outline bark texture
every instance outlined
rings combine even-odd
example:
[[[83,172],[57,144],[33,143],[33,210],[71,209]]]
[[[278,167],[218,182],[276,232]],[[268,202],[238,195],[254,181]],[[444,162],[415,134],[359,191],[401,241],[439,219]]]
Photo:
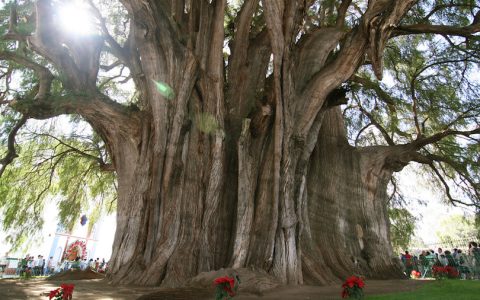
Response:
[[[56,99],[54,108],[48,101],[52,75],[49,70],[31,61],[12,58],[34,70],[39,78],[39,92],[29,105],[17,104],[16,109],[31,118],[46,118],[65,113],[79,114],[92,125],[108,146],[118,177],[117,227],[108,277],[115,283],[177,286],[199,273],[225,267],[262,269],[288,284],[326,284],[355,273],[373,277],[392,277],[400,274],[390,246],[386,205],[386,186],[393,172],[399,170],[410,160],[414,146],[354,148],[348,145],[335,91],[355,73],[368,56],[377,76],[381,77],[383,49],[394,28],[415,1],[368,1],[368,7],[354,28],[345,31],[345,13],[351,1],[341,1],[335,26],[315,28],[307,32],[302,28],[304,16],[312,1],[291,0],[245,0],[235,20],[228,61],[224,60],[224,19],[226,0],[203,1],[122,1],[130,17],[130,36],[123,46],[118,44],[103,26],[103,39],[89,38],[94,47],[85,47],[87,41],[66,38],[48,19],[52,1],[38,0],[37,5],[37,32],[27,37],[11,34],[14,39],[28,42],[30,48],[47,59],[65,74],[63,84],[73,96]],[[138,108],[128,108],[113,101],[99,91],[95,84],[103,43],[129,70],[139,92]],[[159,93],[158,83],[170,86],[175,95]],[[252,31],[252,22],[259,22],[263,25]]]

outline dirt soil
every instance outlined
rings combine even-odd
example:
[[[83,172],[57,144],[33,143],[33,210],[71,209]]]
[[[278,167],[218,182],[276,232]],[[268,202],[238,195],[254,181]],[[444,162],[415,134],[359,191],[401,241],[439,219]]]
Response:
[[[67,281],[76,280],[97,279],[104,279],[105,275],[89,269],[85,270],[71,270],[64,272],[58,273],[48,277],[47,280],[52,281]]]
[[[81,280],[55,281],[40,279],[22,280],[14,279],[0,279],[0,299],[12,300],[23,299],[49,299],[44,294],[60,286],[61,283],[71,283],[75,284],[73,299],[92,300],[108,300],[112,299],[119,300],[147,299],[178,300],[209,300],[213,299],[213,288],[207,289],[186,288],[184,289],[167,289],[148,287],[122,286],[113,286],[101,279]],[[339,285],[321,287],[315,286],[284,286],[262,294],[240,294],[234,299],[239,300],[276,300],[341,299],[340,295],[341,289]],[[412,291],[432,281],[425,280],[366,280],[365,295],[381,294],[406,291]]]

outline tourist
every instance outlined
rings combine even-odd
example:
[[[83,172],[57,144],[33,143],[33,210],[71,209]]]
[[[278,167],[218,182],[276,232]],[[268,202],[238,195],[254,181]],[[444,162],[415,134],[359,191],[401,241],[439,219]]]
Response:
[[[443,266],[447,266],[448,265],[448,261],[445,256],[445,254],[442,249],[443,248],[438,248],[437,256],[438,260]]]
[[[87,259],[86,258],[82,260],[80,264],[80,268],[82,271],[87,269],[88,265]]]
[[[98,257],[95,261],[95,268],[94,266],[95,271],[98,271],[100,262]]]
[[[471,261],[465,253],[463,253],[461,249],[458,249],[457,257],[459,266],[459,270],[461,274],[461,278],[464,279],[473,275],[471,270],[473,270],[473,266],[471,263]]]
[[[93,270],[95,267],[95,263],[92,258],[91,260],[90,258],[89,263],[89,268]]]
[[[405,258],[407,260],[411,259],[412,258],[408,251],[405,251],[404,259]]]
[[[457,259],[458,252],[458,248],[454,248],[453,251],[452,255],[454,259]]]
[[[47,262],[45,275],[49,275],[54,272],[54,265],[53,256],[50,256],[50,257]]]
[[[473,255],[475,251],[476,252],[480,252],[480,248],[478,248],[478,244],[476,242],[472,241],[473,242],[469,242],[468,247],[469,247],[468,252],[469,255]]]
[[[42,277],[45,274],[44,269],[45,269],[46,261],[44,257],[43,256],[42,254],[41,259],[41,263],[42,261],[40,270]]]

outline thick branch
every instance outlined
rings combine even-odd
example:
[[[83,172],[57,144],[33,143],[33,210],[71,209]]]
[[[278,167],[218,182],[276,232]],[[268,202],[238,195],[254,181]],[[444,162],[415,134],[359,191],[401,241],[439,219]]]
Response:
[[[353,0],[343,0],[341,3],[339,8],[338,9],[338,14],[336,22],[336,27],[339,28],[343,28],[345,21],[347,11],[352,1]]]
[[[447,136],[458,135],[469,137],[476,134],[480,134],[480,127],[471,130],[465,131],[463,131],[448,129],[441,132],[428,137],[423,137],[412,142],[411,145],[419,149],[425,146],[439,141]]]
[[[400,26],[395,29],[392,35],[397,36],[415,34],[427,34],[425,33],[435,34],[450,35],[468,37],[473,37],[475,33],[480,32],[480,23],[464,26],[466,27],[461,27],[442,25],[419,24],[407,25]]]
[[[299,136],[306,136],[316,116],[323,105],[327,95],[335,88],[350,78],[364,59],[366,50],[372,62],[373,68],[377,77],[381,78],[383,63],[383,50],[394,26],[399,22],[414,3],[414,0],[403,1],[369,1],[369,5],[362,19],[362,24],[350,33],[336,59],[330,64],[326,66],[314,75],[308,83],[301,97],[304,101],[308,101],[305,105],[298,107],[296,114],[298,115],[297,130]]]
[[[25,124],[28,119],[26,116],[23,116],[16,124],[12,129],[10,133],[9,134],[7,142],[7,152],[5,156],[1,159],[0,160],[1,167],[0,170],[0,178],[4,172],[6,167],[18,156],[15,149],[15,143],[16,136],[21,127]]]
[[[50,92],[51,84],[54,78],[52,74],[48,69],[43,66],[38,64],[27,58],[16,54],[11,52],[3,51],[0,54],[0,60],[8,60],[13,61],[19,64],[31,69],[35,72],[38,77],[39,81],[39,86],[37,94],[35,96],[35,100],[41,100],[46,98]]]

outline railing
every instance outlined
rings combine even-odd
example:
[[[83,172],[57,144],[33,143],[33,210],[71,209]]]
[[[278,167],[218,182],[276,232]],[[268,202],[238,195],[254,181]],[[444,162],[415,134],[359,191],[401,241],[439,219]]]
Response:
[[[473,241],[477,241],[478,243],[478,238],[475,236],[470,236],[472,237],[467,237],[455,239],[447,239],[443,241],[439,241],[431,243],[419,244],[415,244],[410,247],[412,249],[420,249],[424,250],[429,249],[437,250],[437,248],[444,248],[448,250],[451,249],[455,248],[462,249],[468,249],[468,246],[469,242]]]

